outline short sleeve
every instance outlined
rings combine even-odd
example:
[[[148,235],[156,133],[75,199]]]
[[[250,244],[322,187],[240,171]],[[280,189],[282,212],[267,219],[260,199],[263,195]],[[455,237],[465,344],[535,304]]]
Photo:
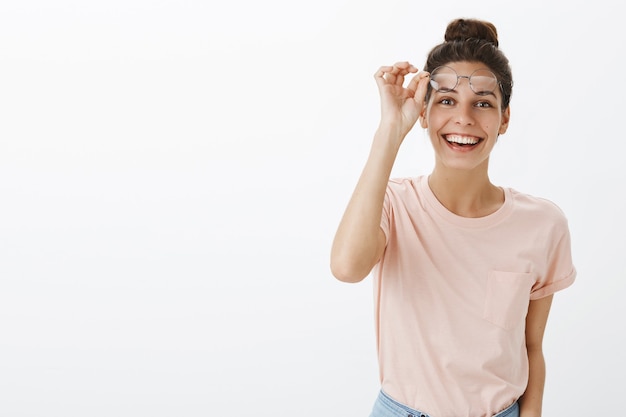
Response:
[[[530,300],[536,300],[553,294],[572,285],[576,277],[577,272],[572,262],[571,249],[571,239],[567,221],[563,216],[559,220],[555,222],[555,227],[552,234],[554,238],[550,240],[552,244],[547,249],[546,267],[543,273],[532,288],[530,296]]]

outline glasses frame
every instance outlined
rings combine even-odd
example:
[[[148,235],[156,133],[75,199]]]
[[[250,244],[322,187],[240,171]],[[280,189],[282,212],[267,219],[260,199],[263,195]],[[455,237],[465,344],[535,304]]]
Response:
[[[440,93],[446,93],[455,90],[458,85],[461,78],[467,79],[470,88],[476,95],[483,96],[491,94],[495,91],[495,88],[491,91],[476,92],[472,85],[471,79],[474,74],[479,71],[485,71],[493,75],[493,77],[500,88],[501,93],[504,94],[504,91],[502,83],[498,78],[495,73],[490,70],[486,68],[479,68],[474,71],[469,75],[460,75],[451,67],[446,65],[435,67],[435,69],[431,73],[429,84],[432,88],[434,90]],[[456,80],[455,84],[452,88],[440,89],[436,88],[433,84],[436,82],[432,77],[433,73],[435,75],[437,70],[443,69],[444,68],[451,70],[456,76]]]

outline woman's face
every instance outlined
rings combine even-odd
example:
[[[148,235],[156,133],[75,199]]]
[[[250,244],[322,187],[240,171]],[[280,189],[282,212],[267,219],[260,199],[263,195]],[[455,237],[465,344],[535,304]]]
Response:
[[[437,163],[449,168],[470,170],[478,168],[487,169],[489,155],[496,142],[498,135],[506,132],[510,114],[510,109],[501,110],[502,94],[497,82],[491,91],[483,86],[494,85],[484,78],[480,78],[488,68],[483,63],[469,62],[454,62],[447,64],[448,69],[444,79],[438,78],[433,71],[432,82],[442,81],[438,84],[441,90],[452,89],[446,92],[433,90],[429,100],[422,114],[421,123],[422,127],[427,128],[435,153]]]

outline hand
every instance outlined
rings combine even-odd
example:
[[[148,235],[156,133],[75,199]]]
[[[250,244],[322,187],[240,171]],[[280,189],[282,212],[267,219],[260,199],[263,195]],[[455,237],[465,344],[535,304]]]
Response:
[[[379,91],[381,98],[381,124],[387,124],[394,125],[400,129],[403,135],[407,134],[418,119],[425,103],[424,100],[429,80],[429,73],[425,72],[418,72],[417,68],[407,62],[399,62],[392,66],[383,66],[374,75]],[[406,76],[411,73],[417,73],[411,80],[406,88],[403,86]]]

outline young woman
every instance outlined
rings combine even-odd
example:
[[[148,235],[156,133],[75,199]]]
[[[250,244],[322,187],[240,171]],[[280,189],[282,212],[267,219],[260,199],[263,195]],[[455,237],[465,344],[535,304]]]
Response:
[[[542,341],[553,294],[573,283],[576,273],[571,259],[569,227],[563,213],[553,202],[492,184],[488,174],[489,156],[499,137],[509,125],[512,76],[508,60],[499,48],[496,29],[491,23],[472,19],[458,19],[448,24],[444,42],[432,49],[422,72],[406,61],[380,68],[375,75],[381,98],[381,119],[364,168],[338,228],[331,251],[331,270],[339,280],[357,283],[373,272],[377,345],[382,388],[370,417],[405,416],[456,417],[540,417],[545,377]],[[402,140],[418,121],[427,130],[435,153],[435,165],[430,175],[408,178],[389,179]],[[410,80],[405,88],[405,77],[413,73]]]

